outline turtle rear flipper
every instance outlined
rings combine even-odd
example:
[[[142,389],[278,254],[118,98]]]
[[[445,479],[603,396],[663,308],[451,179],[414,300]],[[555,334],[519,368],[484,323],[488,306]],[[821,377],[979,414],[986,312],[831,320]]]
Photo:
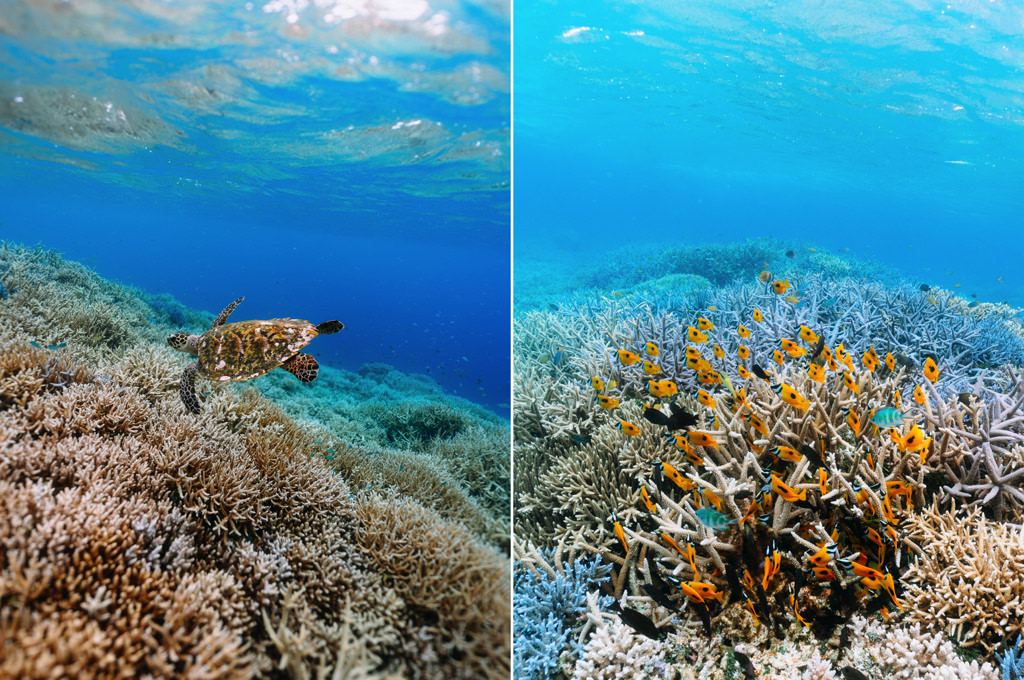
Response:
[[[198,363],[193,361],[185,370],[182,375],[180,383],[180,397],[186,409],[194,414],[200,414],[200,406],[198,398],[195,391],[195,378],[198,371]]]
[[[319,367],[317,361],[310,355],[302,353],[298,353],[283,363],[281,367],[294,375],[301,381],[305,383],[312,382],[317,376]]]
[[[338,332],[344,328],[344,324],[336,320],[332,320],[328,321],[325,321],[315,327],[318,334],[332,334]]]

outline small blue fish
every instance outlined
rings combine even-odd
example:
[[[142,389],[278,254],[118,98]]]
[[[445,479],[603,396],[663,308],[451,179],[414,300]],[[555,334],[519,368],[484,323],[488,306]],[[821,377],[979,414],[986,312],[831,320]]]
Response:
[[[712,508],[703,508],[696,511],[696,515],[702,524],[711,529],[717,531],[722,530],[731,525],[734,521],[723,514]]]
[[[905,415],[895,408],[891,407],[886,407],[877,411],[871,419],[871,423],[883,429],[891,427],[897,427],[902,425]]]
[[[321,441],[315,441],[314,443],[318,445],[322,445],[324,443]]]
[[[34,341],[33,341],[29,343],[31,344],[30,345],[36,348],[37,348],[41,349],[42,347],[38,342]]]
[[[560,348],[555,354],[551,362],[556,365],[559,365],[563,358],[565,352],[564,348]]]
[[[326,460],[331,461],[335,460],[334,456],[324,455],[326,456],[324,456]]]
[[[329,447],[326,451],[331,454],[335,453],[334,449],[330,448]]]

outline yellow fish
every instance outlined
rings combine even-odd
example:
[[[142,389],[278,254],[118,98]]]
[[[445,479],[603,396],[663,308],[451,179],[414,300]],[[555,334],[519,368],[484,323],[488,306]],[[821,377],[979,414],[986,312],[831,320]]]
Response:
[[[694,487],[694,483],[690,480],[682,476],[674,466],[664,462],[655,463],[655,467],[660,469],[661,474],[675,484],[684,491],[691,491]],[[686,439],[682,436],[672,437],[677,440],[677,445],[679,439]]]
[[[894,405],[897,410],[901,409],[902,407],[900,391],[901,390],[897,389],[894,394]]]
[[[685,435],[672,435],[670,434],[666,436],[674,443],[675,448],[683,451],[688,454],[693,453],[693,449]],[[664,463],[663,466],[672,467]]]
[[[633,424],[620,420],[619,423],[618,428],[624,433],[628,436],[634,437],[640,435],[641,431],[640,428]]]
[[[915,401],[920,405],[924,405],[926,401],[926,398],[920,385],[916,385],[913,396]]]
[[[825,379],[825,369],[820,365],[811,363],[808,367],[808,373],[810,378],[816,382],[823,384]]]
[[[805,325],[801,325],[800,328],[799,337],[807,343],[813,346],[817,344],[819,340],[819,336],[812,330]]]
[[[859,394],[860,386],[853,379],[849,371],[844,371],[843,378],[844,385],[850,390],[856,394]]]
[[[780,295],[786,292],[791,286],[788,280],[782,281],[776,281],[772,283],[772,288],[775,293]]]
[[[870,372],[874,372],[877,366],[877,361],[871,353],[865,352],[862,356],[862,363],[865,368]]]
[[[616,514],[613,510],[612,517],[614,534],[622,544],[628,558],[629,550],[622,526],[617,518]]]
[[[771,475],[771,490],[785,500],[790,502],[803,501],[807,501],[807,489],[803,489],[798,492],[794,489],[786,484],[773,472]]]
[[[784,446],[777,446],[769,450],[769,452],[781,459],[790,462],[798,462],[802,459],[802,454],[794,449]]]
[[[895,360],[891,352],[886,354],[885,363],[889,371],[891,372],[895,370]]]
[[[738,333],[740,337],[745,338],[750,338],[751,334],[750,330],[745,327],[742,323],[738,328]]]
[[[713,347],[713,353],[715,357],[720,359],[724,358],[724,351],[717,343]]]
[[[740,359],[747,360],[751,357],[749,348],[743,345],[739,345],[738,351],[738,355]]]
[[[645,350],[648,355],[654,357],[659,357],[659,349],[656,344],[648,341],[645,345]]]
[[[709,370],[707,371],[703,371],[698,374],[698,380],[701,384],[708,385],[721,384],[721,377],[715,370]]]
[[[792,387],[783,383],[772,386],[772,388],[780,397],[783,401],[800,410],[807,411],[810,404],[809,400],[801,395]]]
[[[740,378],[744,380],[750,380],[751,375],[747,369],[744,366],[740,365],[737,368],[737,372]]]
[[[599,404],[601,406],[606,409],[614,409],[619,407],[619,399],[611,397],[604,395],[598,395],[595,399]]]
[[[754,321],[759,323],[763,321],[763,315],[759,309],[754,309],[752,314]]]
[[[800,299],[796,294],[791,294],[781,298],[785,301],[794,305],[800,303]]]
[[[759,434],[765,435],[768,433],[768,429],[765,423],[754,413],[750,413],[746,418],[749,423]]]
[[[656,397],[668,397],[675,393],[674,389],[675,385],[670,381],[666,380],[662,381],[649,380],[648,383],[650,393]]]
[[[939,370],[934,360],[930,357],[928,357],[925,362],[923,372],[924,376],[934,384],[936,383],[939,374]]]
[[[685,350],[685,354],[687,358],[701,358],[701,354],[699,349],[691,346],[687,346]]]
[[[841,343],[835,347],[835,356],[839,363],[845,363],[847,358],[847,354],[845,350],[844,343]]]
[[[645,373],[651,375],[655,375],[661,372],[661,367],[649,361],[644,360],[642,363],[642,368]]]
[[[691,444],[695,446],[699,446],[718,449],[718,444],[707,432],[691,431],[688,434],[688,438]]]
[[[914,424],[910,431],[901,441],[898,446],[901,451],[910,453],[922,451],[921,449],[928,446],[931,442],[931,438],[925,438],[924,434],[918,425]]]
[[[780,366],[782,366],[784,361],[784,356],[780,350],[773,350],[773,360]]]
[[[861,425],[859,417],[855,412],[848,408],[845,409],[846,417],[846,422],[853,432],[855,436],[859,436],[860,427]]]
[[[617,381],[613,380],[611,380],[608,384],[608,388],[613,390],[616,389],[617,385]]]
[[[624,365],[631,365],[636,364],[639,360],[639,356],[632,352],[620,349],[617,353],[620,363]]]
[[[721,603],[724,602],[723,597],[723,592],[718,590],[715,585],[698,581],[687,581],[686,585],[699,594],[703,600],[714,599]]]
[[[648,511],[652,514],[657,515],[657,506],[652,502],[645,486],[641,484],[640,488],[640,492],[641,500]]]
[[[796,358],[804,356],[807,354],[807,350],[805,348],[794,346],[786,350],[790,357]]]
[[[706,331],[713,330],[714,324],[709,320],[703,317],[699,317],[697,322],[698,326],[702,331]]]
[[[696,397],[699,402],[706,407],[711,408],[715,408],[715,400],[709,393],[704,390],[698,389],[696,393]]]
[[[695,344],[702,344],[706,342],[707,338],[706,334],[699,331],[694,326],[689,326],[687,331],[688,335],[688,340]]]
[[[600,377],[592,377],[590,380],[591,385],[598,390],[605,390],[605,385],[603,381]]]

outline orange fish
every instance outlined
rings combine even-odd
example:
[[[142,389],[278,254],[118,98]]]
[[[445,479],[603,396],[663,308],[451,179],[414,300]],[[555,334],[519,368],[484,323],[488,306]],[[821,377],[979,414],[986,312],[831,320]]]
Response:
[[[847,354],[845,350],[844,343],[841,343],[835,347],[835,355],[837,360],[841,363],[845,363],[847,358]]]
[[[853,379],[849,371],[844,371],[843,378],[844,385],[850,390],[856,394],[859,394],[860,386]]]
[[[745,338],[750,338],[751,334],[750,330],[745,327],[742,323],[738,328],[738,333],[740,337]]]
[[[707,336],[692,326],[688,326],[687,332],[689,341],[695,344],[704,344],[707,340]]]
[[[751,375],[747,369],[744,366],[740,365],[737,368],[737,372],[740,378],[744,380],[750,380]]]
[[[598,395],[595,399],[601,407],[611,410],[619,407],[619,399],[606,396],[607,395]]]
[[[768,434],[768,429],[764,422],[755,414],[752,412],[745,417],[752,427],[753,426],[756,431],[763,435]]]
[[[835,580],[835,576],[831,569],[827,567],[813,567],[812,570],[816,577],[821,580]]]
[[[926,401],[926,398],[919,384],[915,388],[913,396],[915,401],[920,405],[924,405]]]
[[[685,354],[687,358],[701,358],[701,354],[699,349],[691,346],[687,346],[685,350]]]
[[[783,353],[779,350],[773,350],[773,359],[779,366],[783,366],[784,358]]]
[[[896,409],[902,409],[901,397],[899,389],[894,392],[894,405]]]
[[[613,521],[613,530],[615,535],[622,544],[628,559],[629,549],[622,526],[617,518],[616,513],[613,511],[612,517]]]
[[[796,358],[804,356],[807,354],[807,350],[805,348],[794,346],[786,350],[787,354],[791,357]]]
[[[688,432],[688,438],[691,444],[695,446],[699,446],[711,448],[718,448],[718,444],[707,432],[694,431]]]
[[[637,426],[632,424],[625,421],[620,421],[617,427],[624,433],[628,436],[634,437],[640,435],[641,431]]]
[[[663,476],[671,481],[684,491],[691,491],[694,487],[694,483],[690,480],[682,476],[676,468],[668,463],[663,462],[659,462],[654,464],[657,471]],[[688,448],[689,444],[685,440],[684,436],[676,436],[668,435],[675,439],[678,448],[685,450],[689,453],[692,452],[692,448]],[[687,447],[686,449],[679,445],[679,440],[683,440]]]
[[[602,379],[598,377],[592,377],[590,380],[591,385],[598,390],[605,390],[605,385]]]
[[[645,350],[647,354],[653,357],[659,357],[659,349],[656,344],[648,341],[645,345]]]
[[[720,359],[724,358],[725,353],[723,349],[716,343],[713,347],[713,353],[716,358]]]
[[[698,381],[704,385],[710,385],[719,384],[722,382],[720,374],[713,370],[706,371],[703,371],[698,374]]]
[[[855,437],[859,435],[860,427],[861,425],[859,417],[853,410],[846,408],[844,410],[846,414],[846,423],[853,430]]]
[[[703,405],[709,408],[715,408],[715,401],[713,397],[707,392],[703,390],[698,389],[695,395],[698,401]]]
[[[780,339],[781,350],[788,352],[792,349],[798,348],[798,345],[793,341],[787,338]]]
[[[792,387],[783,383],[772,385],[772,388],[780,397],[784,401],[799,410],[807,411],[811,402],[805,397],[801,395]]]
[[[676,384],[668,380],[658,381],[649,380],[648,383],[650,393],[656,397],[667,397],[677,393]]]
[[[827,544],[823,543],[818,551],[812,555],[807,557],[814,567],[826,567],[831,560],[835,557],[838,547],[835,543]]]
[[[744,345],[739,345],[738,350],[738,355],[740,359],[747,360],[750,358],[750,352],[749,348]]]
[[[798,492],[794,489],[786,484],[773,472],[771,475],[771,490],[785,500],[791,502],[807,500],[807,489],[803,489]]]
[[[820,365],[812,363],[808,365],[808,373],[810,378],[814,381],[823,384],[825,380],[825,369]]]
[[[675,549],[681,556],[686,557],[686,553],[682,550],[676,541],[669,535],[660,531],[661,530],[655,530],[654,533],[657,537]]]
[[[895,360],[891,352],[886,354],[885,363],[887,367],[890,372],[894,371],[895,367]]]
[[[625,350],[620,349],[618,352],[618,358],[620,362],[624,365],[631,365],[636,364],[639,360],[639,356],[632,352]]]
[[[870,372],[874,372],[878,364],[876,359],[869,352],[865,352],[862,356],[862,363],[865,368]]]
[[[693,590],[700,594],[700,595],[704,600],[713,599],[723,603],[723,593],[717,589],[715,585],[698,581],[689,581],[685,583]]]
[[[706,488],[701,492],[707,500],[721,513],[722,498],[710,490]]]
[[[705,318],[699,317],[697,322],[699,327],[701,331],[708,331],[714,329],[714,324],[709,320]]]
[[[791,462],[798,462],[802,459],[802,454],[792,448],[783,446],[777,446],[769,450],[769,452],[782,459]]]
[[[939,374],[939,370],[934,360],[930,357],[928,357],[925,362],[923,372],[924,376],[934,384],[936,383]]]
[[[911,453],[920,451],[931,443],[931,438],[926,438],[918,425],[914,424],[910,431],[902,440],[898,445],[901,451]]]
[[[818,469],[819,485],[819,490],[821,495],[827,495],[827,473],[824,467]]]
[[[653,363],[646,360],[642,362],[642,368],[645,373],[651,375],[655,375],[661,372],[661,368]]]
[[[801,325],[800,328],[799,337],[807,343],[812,346],[816,345],[819,340],[819,336],[815,332],[805,325]]]
[[[679,581],[679,587],[691,602],[700,603],[704,603],[704,600],[702,596],[685,582]]]
[[[645,486],[641,484],[640,491],[641,500],[648,511],[652,514],[657,515],[657,506],[652,502]]]
[[[780,295],[786,292],[791,286],[788,280],[782,281],[776,281],[772,283],[772,288],[775,293]]]
[[[754,321],[759,323],[763,321],[763,316],[760,310],[754,309],[752,314]]]

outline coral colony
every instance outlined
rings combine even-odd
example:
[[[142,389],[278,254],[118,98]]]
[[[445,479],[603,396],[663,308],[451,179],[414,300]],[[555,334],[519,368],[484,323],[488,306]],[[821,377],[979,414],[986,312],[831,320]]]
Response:
[[[754,273],[745,264],[733,282],[713,287],[682,271],[630,288],[532,300],[515,317],[515,676],[522,678],[861,678],[994,678],[1020,676],[1013,644],[1024,631],[1024,376],[1024,331],[1009,307],[967,301],[930,285],[849,275],[857,268],[821,252],[809,258],[792,255]],[[735,253],[744,264],[752,247],[744,243]],[[719,248],[717,262],[728,262],[728,248]]]
[[[296,378],[280,371],[238,385],[206,381],[202,414],[187,413],[179,397],[179,377],[188,360],[163,343],[168,333],[183,328],[203,334],[213,317],[105,280],[53,252],[2,245],[0,254],[0,427],[0,678],[255,678],[508,678],[511,653],[509,571],[509,431],[506,423],[465,401],[448,397],[426,376],[407,376],[382,364],[365,365],[358,375],[322,365],[317,381],[296,390]]]

